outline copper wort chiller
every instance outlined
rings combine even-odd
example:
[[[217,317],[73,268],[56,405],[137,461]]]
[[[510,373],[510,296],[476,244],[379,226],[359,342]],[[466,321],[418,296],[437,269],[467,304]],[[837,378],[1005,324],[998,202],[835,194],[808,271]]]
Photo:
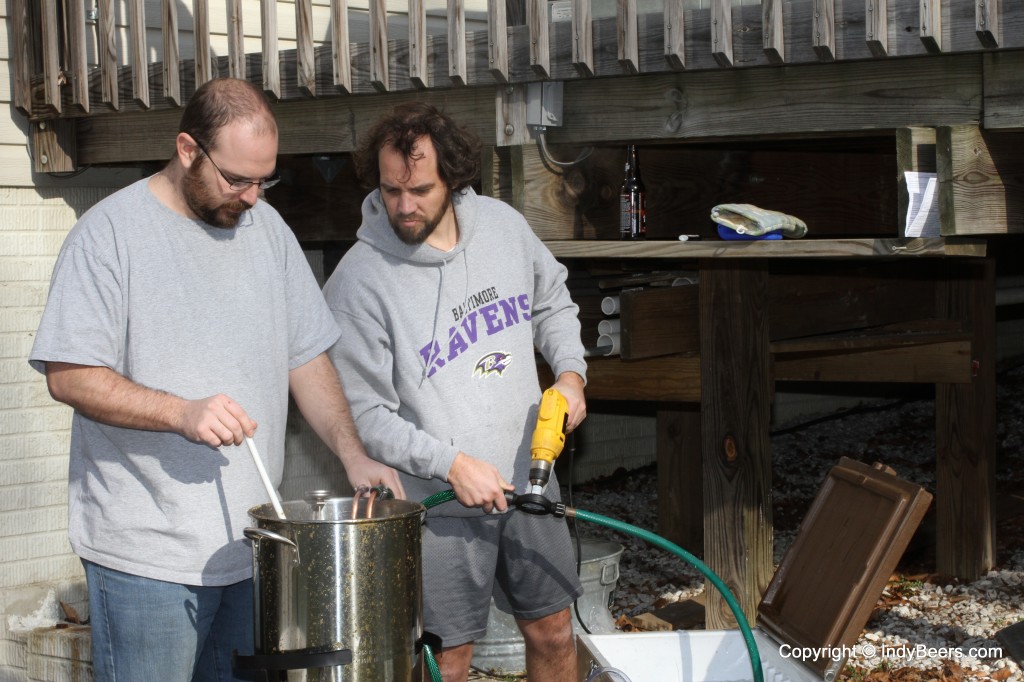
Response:
[[[235,668],[265,671],[265,679],[310,682],[352,682],[411,681],[422,628],[421,526],[425,515],[424,505],[403,500],[378,498],[375,491],[350,497],[333,497],[325,491],[308,492],[305,500],[281,502],[285,517],[281,518],[270,503],[254,507],[248,512],[256,527],[245,528],[245,535],[252,540],[254,568],[255,655],[235,657]]]

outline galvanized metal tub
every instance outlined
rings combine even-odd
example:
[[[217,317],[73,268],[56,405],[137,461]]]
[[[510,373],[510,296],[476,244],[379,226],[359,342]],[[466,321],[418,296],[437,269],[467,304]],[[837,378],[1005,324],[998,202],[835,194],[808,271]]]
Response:
[[[367,498],[357,500],[357,512],[353,518],[353,497],[321,497],[282,503],[286,520],[279,519],[271,504],[254,507],[248,512],[255,525],[244,532],[253,541],[255,646],[257,656],[287,658],[296,652],[310,654],[315,662],[317,652],[351,650],[351,663],[326,667],[288,668],[288,681],[316,682],[412,680],[416,644],[422,633],[421,527],[425,509],[421,504],[402,500],[373,500],[371,516],[367,517]]]

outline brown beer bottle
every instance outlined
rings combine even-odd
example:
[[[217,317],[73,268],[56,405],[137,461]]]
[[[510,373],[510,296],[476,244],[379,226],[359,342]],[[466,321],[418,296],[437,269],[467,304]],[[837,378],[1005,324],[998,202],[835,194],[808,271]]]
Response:
[[[643,239],[646,235],[645,188],[639,173],[637,152],[636,145],[630,143],[625,166],[625,175],[620,194],[620,238],[626,240]]]

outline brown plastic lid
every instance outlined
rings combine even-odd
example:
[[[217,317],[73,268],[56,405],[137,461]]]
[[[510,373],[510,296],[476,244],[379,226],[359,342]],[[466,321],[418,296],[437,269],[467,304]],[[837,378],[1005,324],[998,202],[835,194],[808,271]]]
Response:
[[[933,496],[919,486],[898,478],[892,470],[877,464],[873,467],[844,457],[829,473],[805,518],[797,535],[774,575],[759,605],[759,625],[781,644],[825,650],[827,654],[815,660],[804,658],[803,663],[827,680],[833,678],[857,640],[930,503]]]

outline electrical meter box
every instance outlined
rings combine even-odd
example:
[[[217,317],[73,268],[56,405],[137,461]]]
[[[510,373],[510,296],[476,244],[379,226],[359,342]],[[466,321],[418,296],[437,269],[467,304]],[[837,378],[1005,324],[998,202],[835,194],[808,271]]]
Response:
[[[754,634],[765,680],[776,682],[834,681],[859,637],[887,583],[930,504],[932,495],[919,486],[899,478],[892,470],[877,463],[873,467],[845,457],[831,469],[760,602]],[[751,661],[740,630],[578,635],[577,664],[579,682],[731,682],[752,679]],[[828,653],[815,660],[793,657],[790,651],[807,648]]]

